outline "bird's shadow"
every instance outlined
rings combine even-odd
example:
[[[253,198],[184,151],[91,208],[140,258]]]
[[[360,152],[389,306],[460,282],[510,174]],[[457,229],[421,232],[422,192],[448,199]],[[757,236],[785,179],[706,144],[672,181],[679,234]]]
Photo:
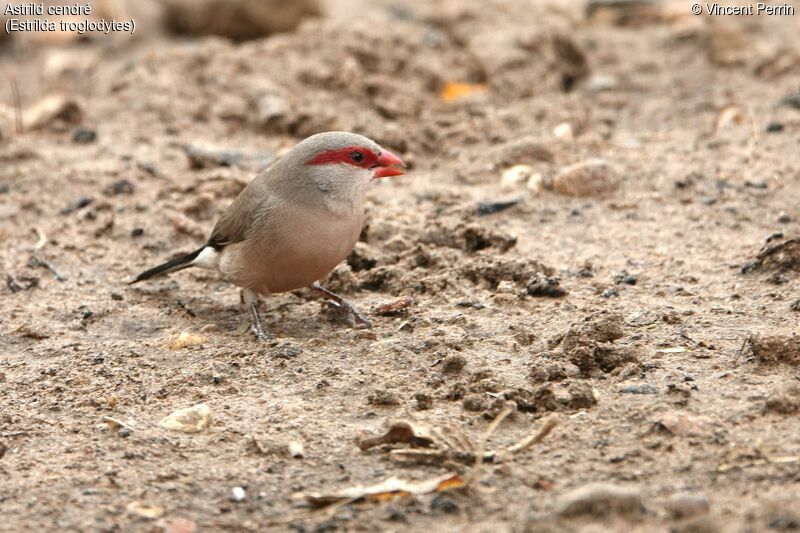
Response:
[[[182,329],[198,329],[209,324],[214,325],[216,330],[228,335],[253,337],[249,332],[251,321],[250,311],[241,301],[239,290],[229,285],[216,286],[204,291],[191,291],[174,280],[170,280],[166,283],[142,288],[134,286],[130,289],[139,297],[142,304],[149,305],[163,317],[155,322],[150,316],[145,320],[127,320],[124,328],[129,333],[147,336],[155,336],[167,328]],[[348,327],[347,323],[329,320],[324,311],[324,299],[313,294],[311,290],[302,289],[291,292],[262,297],[258,307],[263,326],[269,334],[277,338],[290,338],[300,342],[329,333],[337,328]]]

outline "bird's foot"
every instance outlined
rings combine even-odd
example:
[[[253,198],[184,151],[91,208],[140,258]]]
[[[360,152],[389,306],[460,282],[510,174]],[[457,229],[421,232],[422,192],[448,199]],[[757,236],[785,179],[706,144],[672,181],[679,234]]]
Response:
[[[357,309],[353,304],[331,291],[322,287],[317,281],[311,285],[311,288],[324,294],[328,299],[326,302],[330,308],[338,312],[344,312],[348,323],[354,326],[359,323],[369,329],[373,328],[372,322]]]
[[[354,326],[360,324],[364,326],[368,329],[372,329],[372,322],[359,311],[356,307],[345,300],[338,301],[331,299],[329,299],[324,302],[332,312],[340,316],[343,316],[345,320],[349,325]]]
[[[253,323],[250,327],[250,331],[255,337],[259,342],[268,342],[272,340],[272,338],[269,334],[265,332],[259,323]]]

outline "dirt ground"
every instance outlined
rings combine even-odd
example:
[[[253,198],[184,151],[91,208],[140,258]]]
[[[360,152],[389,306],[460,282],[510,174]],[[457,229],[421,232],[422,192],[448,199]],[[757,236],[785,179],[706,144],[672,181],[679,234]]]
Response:
[[[800,16],[691,16],[689,2],[588,9],[585,3],[491,1],[327,2],[323,16],[307,20],[295,31],[240,43],[217,37],[170,37],[143,13],[136,34],[55,44],[14,37],[0,52],[4,77],[16,80],[25,125],[17,132],[12,84],[0,81],[0,267],[0,531],[430,530],[435,531],[776,531],[800,529],[800,356],[797,349],[800,204]],[[273,343],[258,343],[249,333],[237,290],[207,271],[191,270],[130,287],[132,275],[201,244],[223,209],[260,168],[307,135],[333,129],[363,132],[410,163],[407,175],[372,184],[366,226],[354,254],[326,282],[373,316],[373,330],[353,328],[306,291],[271,296],[262,308]],[[457,473],[470,486],[381,501],[353,501],[315,510],[302,497],[400,478],[419,481]],[[381,434],[396,420],[414,421],[473,442],[444,458],[396,460],[408,444],[382,444],[363,451],[358,442]],[[538,445],[474,464],[489,423],[507,409],[512,410],[485,443],[486,451],[511,445],[555,419],[555,428]],[[158,423],[173,411],[201,404],[211,409],[211,423],[195,434],[169,430]],[[49,95],[62,95],[55,112],[43,117],[30,107]],[[414,304],[391,315],[380,308],[405,296]]]

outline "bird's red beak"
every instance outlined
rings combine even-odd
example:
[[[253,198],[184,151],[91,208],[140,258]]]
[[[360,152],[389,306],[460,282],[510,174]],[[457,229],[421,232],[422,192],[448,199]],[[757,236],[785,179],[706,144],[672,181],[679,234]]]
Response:
[[[378,166],[375,170],[374,178],[381,178],[395,176],[404,174],[402,167],[406,166],[404,162],[398,157],[392,153],[386,150],[383,150],[377,161]]]

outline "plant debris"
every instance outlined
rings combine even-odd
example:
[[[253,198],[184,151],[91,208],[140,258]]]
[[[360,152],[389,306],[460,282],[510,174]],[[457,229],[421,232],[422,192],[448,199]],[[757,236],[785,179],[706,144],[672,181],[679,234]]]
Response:
[[[409,481],[395,477],[391,477],[380,483],[370,486],[355,486],[328,493],[323,492],[309,493],[298,493],[294,495],[295,499],[302,500],[314,507],[319,508],[342,503],[377,502],[385,502],[395,499],[440,492],[462,488],[466,485],[463,478],[459,474],[452,473],[420,481]]]

